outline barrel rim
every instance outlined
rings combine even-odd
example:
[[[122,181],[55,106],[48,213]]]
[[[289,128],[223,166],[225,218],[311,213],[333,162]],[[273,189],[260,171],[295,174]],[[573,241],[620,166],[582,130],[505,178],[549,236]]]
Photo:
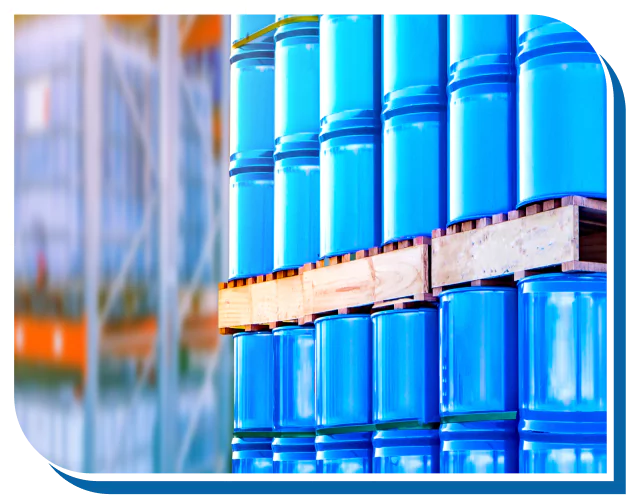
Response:
[[[439,297],[441,298],[446,295],[451,294],[466,292],[480,292],[480,291],[492,293],[503,292],[517,292],[517,288],[515,287],[484,286],[486,287],[461,287],[457,288],[449,289],[442,291]]]
[[[394,314],[392,315],[407,313],[438,312],[438,308],[423,307],[421,308],[410,308],[395,310],[396,309],[390,310],[386,310],[374,313],[370,316],[372,320],[376,317],[380,316]]]
[[[248,335],[249,336],[272,336],[272,332],[267,330],[261,330],[257,331],[246,331],[238,332],[233,335],[233,339],[238,338],[242,336]]]
[[[278,327],[272,330],[272,335],[276,335],[287,332],[294,333],[314,332],[315,328],[314,326],[298,325],[290,325],[288,326]]]
[[[370,322],[371,315],[367,314],[354,314],[342,315],[336,314],[338,315],[329,315],[318,318],[315,321],[315,325],[317,329],[317,323],[331,320],[336,319],[342,319],[346,320],[351,319],[362,319]]]

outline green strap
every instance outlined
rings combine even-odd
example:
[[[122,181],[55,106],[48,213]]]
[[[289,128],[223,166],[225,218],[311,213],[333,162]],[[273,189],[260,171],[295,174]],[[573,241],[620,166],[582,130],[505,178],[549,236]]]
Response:
[[[412,421],[401,421],[389,422],[375,425],[376,430],[380,431],[396,429],[402,430],[407,429],[422,430],[439,429],[439,423],[424,423],[417,420]]]
[[[471,422],[488,421],[511,420],[517,420],[517,411],[508,411],[506,412],[501,412],[479,413],[445,416],[441,416],[441,422],[445,424],[450,423],[458,423]]]
[[[318,435],[328,435],[348,433],[371,432],[376,430],[376,427],[373,425],[356,425],[352,426],[337,427],[321,428],[316,431]]]
[[[310,15],[308,16],[299,16],[287,17],[273,23],[256,32],[251,34],[244,38],[233,43],[232,48],[237,49],[254,40],[277,29],[282,26],[294,23],[305,22],[319,22],[319,16],[315,15]]]

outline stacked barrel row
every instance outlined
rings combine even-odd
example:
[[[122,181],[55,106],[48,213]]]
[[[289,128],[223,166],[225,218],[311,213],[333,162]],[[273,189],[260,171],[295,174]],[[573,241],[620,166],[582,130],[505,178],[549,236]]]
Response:
[[[551,18],[527,16],[324,16],[319,20],[319,122],[295,126],[315,99],[311,81],[317,80],[313,70],[300,78],[289,69],[314,58],[316,24],[294,23],[276,30],[276,93],[275,173],[262,172],[276,181],[275,199],[248,188],[248,204],[231,195],[231,224],[231,265],[230,278],[241,278],[420,235],[449,224],[503,213],[530,202],[574,194],[606,198],[606,98],[602,65],[588,43],[576,31]],[[313,374],[311,358],[282,366],[283,358],[268,342],[280,337],[266,332],[237,335],[234,471],[249,472],[237,459],[262,459],[263,470],[281,470],[281,459],[298,459],[285,470],[312,472],[320,472],[606,472],[606,277],[599,275],[556,275],[534,276],[520,281],[517,288],[478,287],[443,291],[438,307],[364,315],[336,315],[315,322],[315,406],[296,432],[281,420],[280,404],[312,404],[311,393],[283,385]],[[274,92],[252,111],[238,103],[234,132],[243,132]],[[280,70],[281,50],[302,50]],[[264,77],[273,70],[257,64],[251,72]],[[238,422],[238,416],[248,414],[263,421]],[[265,138],[263,156],[271,156],[271,143]],[[310,134],[319,132],[319,156]],[[250,164],[250,175],[269,165]],[[319,207],[319,235],[312,227]],[[246,151],[235,147],[234,161]],[[252,41],[236,50],[252,50]],[[255,129],[255,139],[268,130]]]

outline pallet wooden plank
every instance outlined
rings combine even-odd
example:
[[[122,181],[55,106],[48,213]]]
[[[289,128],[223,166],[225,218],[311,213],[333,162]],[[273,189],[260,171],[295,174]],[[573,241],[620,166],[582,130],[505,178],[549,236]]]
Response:
[[[496,224],[479,229],[434,239],[432,245],[432,287],[441,287],[509,274],[519,271],[558,264],[579,259],[579,213],[578,206],[568,206]]]
[[[370,257],[308,271],[291,277],[219,291],[219,328],[225,328],[253,324],[267,324],[271,322],[300,319],[308,315],[314,315],[345,308],[368,305],[378,301],[399,298],[428,292],[429,245],[419,245]]]

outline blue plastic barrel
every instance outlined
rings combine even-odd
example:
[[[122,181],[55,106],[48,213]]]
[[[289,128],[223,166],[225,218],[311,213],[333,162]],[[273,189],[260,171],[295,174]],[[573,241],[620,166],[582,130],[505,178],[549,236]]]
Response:
[[[274,429],[280,431],[315,431],[315,327],[283,327],[273,331],[274,349],[275,378],[274,383]]]
[[[273,427],[274,359],[272,336],[271,332],[243,332],[234,335],[234,431],[271,431]]]
[[[417,420],[423,423],[439,422],[439,343],[438,310],[433,308],[416,309],[380,312],[372,316],[374,341],[373,352],[373,423],[379,423],[412,420]]]
[[[449,20],[449,72],[448,76],[449,112],[449,125],[448,216],[449,224],[493,215],[514,209],[516,205],[516,105],[514,56],[515,16],[497,15],[450,15]]]
[[[379,431],[374,434],[372,440],[374,452],[373,473],[438,473],[440,468],[439,464],[440,448],[439,429],[415,429]]]
[[[299,267],[306,263],[316,261],[319,257],[319,202],[320,198],[319,173],[319,59],[319,24],[315,22],[299,22],[282,26],[276,31],[275,136],[274,270],[279,270]],[[290,16],[276,16],[278,20]]]
[[[519,15],[518,20],[518,47],[517,64],[518,68],[519,156],[519,205],[545,199],[573,195],[607,198],[606,172],[607,161],[606,140],[607,136],[606,119],[607,115],[606,80],[600,59],[586,39],[573,28],[553,18],[535,15]]]
[[[530,472],[551,472],[561,468],[567,472],[606,472],[607,372],[607,280],[605,274],[552,274],[528,277],[519,282],[519,319],[520,405],[521,468]]]
[[[320,144],[320,254],[322,258],[356,251],[380,245],[381,237],[381,186],[380,111],[381,102],[380,37],[381,20],[379,15],[323,15],[320,20]]]
[[[275,20],[275,15],[231,15],[231,44],[232,44],[272,24]],[[265,39],[266,37],[261,37],[261,39]]]
[[[372,368],[372,338],[371,321],[369,315],[336,315],[317,319],[315,323],[316,331],[315,345],[316,355],[315,359],[316,369],[315,373],[316,393],[316,422],[317,428],[367,424],[371,423]]]
[[[316,472],[316,460],[315,437],[290,438],[276,438],[272,443],[274,467],[273,473],[297,473],[304,474]]]
[[[273,467],[272,438],[239,438],[235,437],[232,442],[232,472],[237,474],[256,473],[273,473]]]
[[[518,372],[517,291],[512,288],[488,287],[471,287],[444,291],[440,297],[440,413],[442,417],[481,413],[515,413],[518,407]]]
[[[481,421],[479,422],[455,423],[442,424],[440,430],[441,451],[440,456],[440,468],[442,473],[518,473],[518,459],[519,439],[517,428],[517,421]]]
[[[231,60],[230,182],[229,255],[229,279],[249,277],[271,272],[273,265],[274,177],[274,43],[256,40],[232,51]]]
[[[370,473],[372,469],[372,445],[370,432],[359,432],[357,433],[348,433],[329,435],[318,435],[315,440],[317,467],[317,473],[348,473],[355,474]]]
[[[382,113],[383,129],[383,243],[423,235],[431,235],[432,230],[446,226],[447,217],[447,104],[446,86],[447,80],[446,64],[447,56],[447,16],[427,15],[385,15],[383,19],[383,109]]]

